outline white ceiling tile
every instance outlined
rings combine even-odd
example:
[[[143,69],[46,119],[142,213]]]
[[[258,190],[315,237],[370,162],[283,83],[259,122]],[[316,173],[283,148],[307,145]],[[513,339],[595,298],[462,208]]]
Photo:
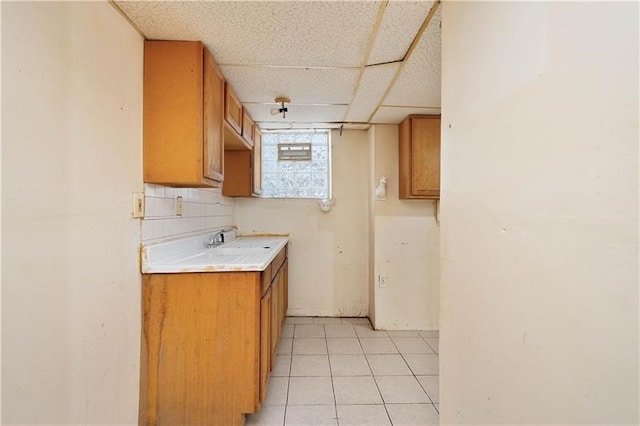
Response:
[[[380,1],[239,1],[169,2],[147,1],[137,2],[119,1],[117,3],[149,39],[202,40],[210,50],[218,64],[286,65],[293,66],[357,66],[361,65],[377,15]]]
[[[373,64],[402,60],[412,42],[427,16],[430,9],[435,3],[430,0],[409,1],[399,0],[389,1],[389,3],[385,10],[370,56],[368,60],[368,64]]]
[[[424,34],[411,55],[384,101],[384,105],[439,107],[441,103],[441,92],[440,88],[441,72],[440,8],[438,8]]]
[[[309,123],[320,122],[341,122],[347,110],[347,105],[301,105],[293,103],[288,105],[289,110],[286,114],[286,119],[282,120],[282,115],[271,115],[271,109],[275,107],[275,104],[245,104],[244,106],[255,121],[260,122],[278,122],[282,121],[293,122],[305,122]]]
[[[366,67],[357,92],[352,102],[346,117],[345,121],[367,122],[377,106],[398,69],[399,64],[395,63]]]
[[[222,66],[221,70],[242,102],[273,102],[276,96],[288,96],[292,102],[302,104],[341,103],[345,104],[349,102],[359,70],[358,68],[276,68],[241,66]]]
[[[398,124],[408,116],[414,114],[434,115],[438,115],[442,112],[440,108],[427,108],[405,107],[397,107],[381,106],[370,123],[381,124]]]

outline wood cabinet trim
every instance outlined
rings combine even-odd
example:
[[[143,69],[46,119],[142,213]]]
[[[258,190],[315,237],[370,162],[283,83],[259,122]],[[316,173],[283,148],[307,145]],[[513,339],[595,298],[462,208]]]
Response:
[[[267,267],[261,274],[261,295],[264,295],[268,290],[271,284],[271,279],[272,263],[267,266]]]

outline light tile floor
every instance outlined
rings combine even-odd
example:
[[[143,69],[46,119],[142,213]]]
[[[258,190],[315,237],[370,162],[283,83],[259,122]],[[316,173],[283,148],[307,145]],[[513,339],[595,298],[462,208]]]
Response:
[[[278,347],[274,367],[269,380],[266,399],[258,413],[247,416],[247,425],[354,425],[437,425],[439,421],[439,402],[438,331],[375,331],[367,318],[331,318],[287,317]]]

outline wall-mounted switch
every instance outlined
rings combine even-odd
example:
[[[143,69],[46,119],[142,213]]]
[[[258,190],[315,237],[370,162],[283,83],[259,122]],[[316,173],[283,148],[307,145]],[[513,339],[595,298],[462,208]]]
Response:
[[[144,218],[144,193],[133,193],[132,202],[132,218]]]
[[[183,214],[183,197],[181,196],[177,196],[176,198],[175,207],[175,211],[177,216],[182,216]]]

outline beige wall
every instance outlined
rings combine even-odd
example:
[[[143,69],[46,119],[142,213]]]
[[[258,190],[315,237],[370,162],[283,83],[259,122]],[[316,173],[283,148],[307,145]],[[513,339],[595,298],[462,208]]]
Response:
[[[369,271],[369,235],[368,188],[369,152],[368,137],[365,131],[345,130],[341,137],[337,131],[332,132],[332,151],[333,197],[337,203],[329,213],[323,213],[319,209],[317,200],[288,200],[237,198],[235,202],[234,214],[240,233],[280,232],[292,234],[289,250],[289,315],[348,316],[367,316],[369,303],[368,285]]]
[[[443,97],[441,245],[442,282],[440,351],[441,355],[440,416],[442,424],[638,424],[638,410],[638,3],[597,3],[443,2]]]
[[[439,309],[439,231],[434,212],[435,202],[430,200],[398,200],[399,182],[398,150],[399,144],[399,127],[395,125],[377,125],[371,127],[369,131],[373,136],[373,181],[376,185],[382,175],[387,178],[387,200],[373,200],[373,227],[372,231],[373,251],[373,285],[375,305],[374,327],[387,330],[438,329]],[[379,287],[378,276],[387,277],[387,287]]]
[[[422,200],[398,200],[398,126],[374,126],[367,131],[353,130],[345,131],[342,138],[337,131],[332,133],[332,147],[333,196],[337,204],[329,214],[320,212],[315,200],[236,199],[234,214],[240,233],[289,232],[293,234],[290,250],[290,300],[289,315],[356,316],[370,316],[376,328],[397,330],[408,329],[438,329],[439,311],[439,230],[434,218],[434,202]],[[373,201],[374,183],[383,175],[387,177],[389,184],[387,201]],[[388,276],[388,288],[378,288],[377,275]]]
[[[137,424],[140,338],[140,278],[136,252],[140,241],[140,221],[131,219],[131,193],[142,190],[142,68],[143,40],[108,3],[60,3],[2,2],[2,424]]]

